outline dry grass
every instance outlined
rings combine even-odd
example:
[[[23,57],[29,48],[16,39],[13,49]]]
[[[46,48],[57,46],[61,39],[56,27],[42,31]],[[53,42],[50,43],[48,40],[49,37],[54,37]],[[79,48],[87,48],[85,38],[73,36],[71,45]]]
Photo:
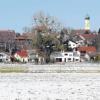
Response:
[[[25,67],[0,67],[0,73],[24,73],[28,72],[28,69]]]

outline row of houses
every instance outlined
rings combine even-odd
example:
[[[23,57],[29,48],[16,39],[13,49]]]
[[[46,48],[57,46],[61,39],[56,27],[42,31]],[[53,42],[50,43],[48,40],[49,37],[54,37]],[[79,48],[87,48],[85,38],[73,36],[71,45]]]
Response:
[[[60,51],[55,51],[50,54],[50,60],[53,62],[69,62],[78,61],[76,62],[85,61],[90,61],[91,58],[94,59],[97,53],[100,53],[100,29],[98,33],[94,31],[95,32],[91,32],[90,27],[90,17],[87,15],[85,18],[85,25],[84,29],[77,29],[73,30],[67,29],[62,29],[60,33],[58,32],[56,35],[58,34],[57,38],[58,40],[59,36],[61,37],[58,41],[68,46],[67,51],[62,50]],[[34,62],[34,61],[38,63],[44,63],[46,62],[44,56],[40,56],[37,51],[39,51],[34,49],[33,50],[33,45],[32,40],[35,36],[37,32],[42,32],[42,35],[46,35],[48,34],[47,30],[44,34],[45,28],[45,27],[38,26],[34,29],[32,29],[32,33],[27,33],[27,32],[22,34],[18,33],[17,33],[13,30],[0,30],[0,61],[11,61],[13,62],[14,60],[22,62]],[[55,34],[51,32],[53,31],[49,31],[52,33],[50,34]],[[36,31],[37,30],[39,31]]]
[[[11,56],[8,52],[8,54],[3,52],[0,53],[0,62],[9,63],[13,62],[12,63],[18,62],[16,63],[29,63],[27,62],[32,63],[36,63],[36,59],[38,58],[37,55],[37,53],[31,50],[30,51],[26,50],[22,50],[18,51],[12,55]]]
[[[30,35],[31,34],[23,34],[21,35],[12,30],[0,30],[0,53],[1,51],[0,57],[0,61],[12,61],[12,63],[15,57],[16,61],[25,62],[36,62],[45,63],[45,58],[39,56],[35,49],[32,48],[32,39]],[[95,33],[88,31],[88,33],[86,33],[86,30],[72,30],[72,33],[68,35],[67,33],[67,37],[71,37],[68,39],[64,39],[67,40],[68,46],[68,47],[72,49],[72,51],[59,51],[52,52],[50,56],[51,62],[75,62],[88,61],[92,58],[93,60],[95,56],[97,51],[95,46],[94,46],[97,35],[98,37],[97,33]]]
[[[77,51],[74,50],[69,52],[63,52],[65,51],[57,52],[53,52],[50,57],[51,58],[53,62],[63,62],[61,63],[70,62],[80,62],[94,60],[96,55],[96,48],[92,46],[81,46],[83,47],[79,47]]]
[[[32,49],[32,39],[27,36],[23,35],[17,35],[17,33],[13,30],[0,30],[0,51],[4,51],[7,52],[8,51],[9,52],[16,48],[19,49],[17,48],[21,49],[24,48],[28,49]]]
[[[62,39],[66,42],[63,43],[67,43],[68,47],[69,48],[71,48],[71,51],[66,51],[68,52],[63,51],[59,52],[55,52],[51,54],[51,58],[56,62],[63,62],[61,63],[66,62],[78,62],[95,60],[95,57],[98,56],[96,55],[100,53],[100,51],[98,51],[96,45],[97,41],[96,40],[98,36],[100,39],[100,35],[96,32],[92,32],[89,30],[81,29],[79,30],[72,30],[70,34],[67,34],[67,36],[66,36],[66,32],[65,30],[65,34],[64,39]],[[67,37],[66,39],[65,37],[66,37]],[[67,40],[67,42],[65,41]]]
[[[28,62],[28,56],[29,56],[27,52],[27,50],[33,51],[32,50],[32,40],[31,38],[27,36],[22,34],[22,35],[19,33],[17,33],[13,30],[0,30],[0,62],[10,62],[14,60],[11,58],[16,58],[16,60],[18,60],[22,62],[25,61],[23,62]]]

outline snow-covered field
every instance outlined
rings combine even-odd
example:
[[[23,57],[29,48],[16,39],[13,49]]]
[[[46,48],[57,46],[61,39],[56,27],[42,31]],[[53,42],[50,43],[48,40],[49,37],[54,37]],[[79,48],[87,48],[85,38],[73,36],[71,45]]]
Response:
[[[14,74],[16,73],[6,74],[2,73],[1,75],[0,73],[0,100],[100,100],[100,74],[98,73],[22,73]]]

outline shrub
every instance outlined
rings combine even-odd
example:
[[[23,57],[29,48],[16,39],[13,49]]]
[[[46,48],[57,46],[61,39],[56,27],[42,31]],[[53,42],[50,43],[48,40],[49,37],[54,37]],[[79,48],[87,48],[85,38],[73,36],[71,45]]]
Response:
[[[96,62],[100,62],[100,54],[98,54],[95,59]]]

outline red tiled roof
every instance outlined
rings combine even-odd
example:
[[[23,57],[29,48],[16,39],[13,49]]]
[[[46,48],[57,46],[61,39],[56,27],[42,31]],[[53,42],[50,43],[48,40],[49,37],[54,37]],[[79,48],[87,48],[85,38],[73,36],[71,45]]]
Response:
[[[96,36],[96,34],[79,34],[86,39],[93,38],[97,37]]]
[[[27,51],[26,50],[23,50],[15,52],[21,57],[27,57],[28,55]]]
[[[81,51],[86,51],[87,53],[96,52],[96,48],[93,46],[81,46],[83,47],[79,47],[78,50]]]

